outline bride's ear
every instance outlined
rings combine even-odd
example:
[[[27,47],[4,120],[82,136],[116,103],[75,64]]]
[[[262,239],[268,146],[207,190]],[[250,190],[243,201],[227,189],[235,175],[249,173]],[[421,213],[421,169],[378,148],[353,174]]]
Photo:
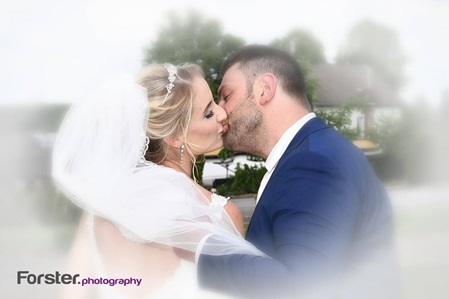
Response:
[[[178,136],[168,136],[163,139],[169,146],[177,148],[180,148],[183,143],[181,138]]]

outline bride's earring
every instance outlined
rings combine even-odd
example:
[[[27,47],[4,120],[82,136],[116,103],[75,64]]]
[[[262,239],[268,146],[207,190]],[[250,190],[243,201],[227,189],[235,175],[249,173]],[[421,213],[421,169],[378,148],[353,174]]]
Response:
[[[182,169],[184,165],[183,166],[184,162],[184,150],[185,146],[183,143],[180,148],[180,165]]]

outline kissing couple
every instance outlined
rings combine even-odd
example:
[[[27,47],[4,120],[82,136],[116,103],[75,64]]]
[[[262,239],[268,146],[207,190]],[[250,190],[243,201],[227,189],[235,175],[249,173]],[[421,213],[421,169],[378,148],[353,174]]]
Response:
[[[134,78],[123,77],[102,86],[96,94],[72,106],[59,131],[53,153],[53,179],[67,197],[84,210],[69,259],[68,270],[84,277],[122,278],[132,277],[142,279],[140,286],[85,286],[71,285],[63,290],[63,298],[387,298],[397,298],[397,278],[392,232],[392,213],[387,193],[362,152],[313,113],[306,96],[305,78],[297,61],[287,52],[265,45],[250,45],[237,49],[223,63],[217,105],[198,65],[150,64]],[[199,185],[192,174],[197,156],[224,147],[232,151],[249,153],[266,159],[267,170],[258,193],[256,207],[245,236],[242,215],[236,206],[226,198],[213,193]]]

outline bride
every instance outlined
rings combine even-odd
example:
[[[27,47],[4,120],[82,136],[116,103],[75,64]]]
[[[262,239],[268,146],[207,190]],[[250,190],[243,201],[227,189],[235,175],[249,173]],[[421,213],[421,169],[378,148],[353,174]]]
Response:
[[[225,111],[215,103],[199,66],[193,65],[174,66],[170,64],[154,64],[144,68],[135,80],[126,77],[117,79],[104,86],[92,97],[72,107],[60,129],[53,153],[53,178],[65,195],[84,210],[69,260],[68,272],[80,274],[80,279],[95,278],[119,279],[131,278],[142,279],[141,285],[72,285],[64,289],[64,298],[208,298],[215,296],[221,298],[222,294],[212,294],[198,287],[196,279],[195,254],[201,250],[202,254],[220,255],[237,253],[259,255],[264,255],[242,238],[243,230],[242,216],[236,206],[223,197],[211,193],[191,179],[196,156],[218,149],[223,145],[222,136],[227,130],[227,116]],[[203,245],[207,238],[207,247]]]

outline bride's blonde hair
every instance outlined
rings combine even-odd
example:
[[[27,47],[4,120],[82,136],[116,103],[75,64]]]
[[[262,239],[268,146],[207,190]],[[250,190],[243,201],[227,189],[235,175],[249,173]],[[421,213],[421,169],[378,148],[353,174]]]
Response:
[[[164,140],[164,138],[175,136],[182,136],[185,144],[186,151],[194,163],[195,159],[187,142],[187,131],[190,124],[193,108],[193,102],[195,95],[193,84],[193,80],[197,77],[204,77],[204,74],[200,66],[193,64],[185,64],[178,67],[177,73],[170,94],[167,90],[167,85],[169,82],[169,74],[167,68],[162,64],[151,64],[143,69],[137,77],[137,83],[146,88],[148,92],[148,102],[150,113],[146,133],[150,140],[148,149],[145,155],[146,160],[159,164],[167,158],[169,150],[169,145]]]

